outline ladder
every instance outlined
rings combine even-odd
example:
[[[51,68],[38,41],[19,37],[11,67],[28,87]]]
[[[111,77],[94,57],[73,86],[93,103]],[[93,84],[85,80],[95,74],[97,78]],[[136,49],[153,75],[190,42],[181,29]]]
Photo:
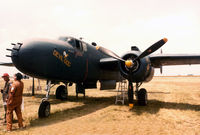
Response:
[[[126,100],[128,96],[127,91],[127,80],[122,80],[122,81],[118,83],[118,88],[116,98],[115,104],[118,104],[116,103],[120,102],[124,105],[125,98]]]

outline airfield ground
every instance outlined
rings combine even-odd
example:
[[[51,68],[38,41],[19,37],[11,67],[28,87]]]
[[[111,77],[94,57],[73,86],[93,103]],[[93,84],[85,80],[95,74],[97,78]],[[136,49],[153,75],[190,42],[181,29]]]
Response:
[[[74,86],[69,88],[69,101],[64,101],[56,100],[54,94],[56,87],[53,87],[51,93],[51,114],[49,118],[42,119],[38,119],[37,113],[41,98],[45,96],[45,91],[36,91],[36,95],[33,99],[27,88],[31,85],[32,81],[30,80],[25,80],[24,99],[25,107],[23,113],[24,123],[27,129],[21,130],[18,129],[16,120],[13,126],[13,131],[9,133],[2,131],[7,127],[1,123],[0,130],[0,134],[41,135],[115,135],[200,135],[200,77],[156,77],[149,83],[145,83],[141,86],[148,90],[148,94],[149,102],[147,107],[139,106],[135,105],[131,111],[127,105],[114,105],[116,92],[108,91],[100,91],[97,89],[86,91],[86,100],[82,96],[76,101]],[[3,107],[1,103],[0,108],[0,122],[2,122],[3,114]],[[3,87],[3,82],[1,79],[0,83],[0,87]],[[44,89],[45,82],[42,82],[42,88]],[[13,119],[16,119],[15,115]]]

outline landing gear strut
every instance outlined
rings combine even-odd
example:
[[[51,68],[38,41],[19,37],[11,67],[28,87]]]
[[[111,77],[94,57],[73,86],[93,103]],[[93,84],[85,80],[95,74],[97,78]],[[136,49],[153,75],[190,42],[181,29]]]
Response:
[[[129,104],[133,104],[133,97],[134,99],[133,91],[134,93],[133,89],[133,85],[131,81],[129,81],[128,90],[128,98]]]
[[[38,114],[39,118],[41,118],[48,117],[50,114],[50,102],[48,101],[50,92],[50,89],[55,85],[51,86],[51,81],[47,81],[46,89],[47,93],[46,92],[46,97],[42,99],[42,101],[39,107]]]
[[[79,93],[83,94],[83,95],[85,99],[85,89],[83,85],[84,84],[78,83],[76,85],[76,97],[78,100],[78,95]]]

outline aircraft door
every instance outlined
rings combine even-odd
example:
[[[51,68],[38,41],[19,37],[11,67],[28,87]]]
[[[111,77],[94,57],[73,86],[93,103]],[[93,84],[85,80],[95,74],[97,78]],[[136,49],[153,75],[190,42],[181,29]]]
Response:
[[[83,43],[81,41],[77,40],[75,40],[75,44],[74,49],[75,49],[74,60],[73,66],[77,67],[73,69],[75,69],[74,74],[75,77],[81,79],[78,81],[84,81],[84,80],[86,77],[86,73],[88,69],[87,68],[87,60],[86,53],[84,53],[83,47]]]

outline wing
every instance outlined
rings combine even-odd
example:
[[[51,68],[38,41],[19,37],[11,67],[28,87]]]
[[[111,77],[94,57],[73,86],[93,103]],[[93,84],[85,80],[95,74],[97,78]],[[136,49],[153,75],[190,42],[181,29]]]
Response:
[[[11,63],[8,63],[0,62],[0,66],[8,66],[13,67],[14,65],[14,64],[10,62]]]
[[[150,57],[151,63],[153,67],[158,68],[162,66],[179,65],[187,65],[196,64],[200,64],[200,54],[191,55],[185,54],[186,55],[182,54],[180,55],[176,54],[178,55],[161,54],[156,54],[158,55],[151,55]]]

